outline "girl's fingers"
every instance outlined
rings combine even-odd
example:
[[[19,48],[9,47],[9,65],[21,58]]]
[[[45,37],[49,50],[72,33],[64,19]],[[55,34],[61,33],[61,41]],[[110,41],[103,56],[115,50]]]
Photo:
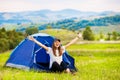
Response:
[[[28,36],[29,41],[30,40],[33,40],[33,37],[32,36]]]
[[[82,36],[83,35],[79,33],[78,36],[79,37],[81,38]]]

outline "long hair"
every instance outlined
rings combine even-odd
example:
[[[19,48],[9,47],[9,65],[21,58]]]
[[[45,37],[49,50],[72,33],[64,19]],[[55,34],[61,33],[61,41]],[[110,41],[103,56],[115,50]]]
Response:
[[[54,43],[52,45],[53,54],[56,56],[57,56],[56,53],[56,46],[55,48]],[[62,54],[62,50],[60,45],[58,48],[59,56],[63,55]],[[59,39],[55,39],[54,42],[56,41],[60,41],[59,42],[61,41]]]

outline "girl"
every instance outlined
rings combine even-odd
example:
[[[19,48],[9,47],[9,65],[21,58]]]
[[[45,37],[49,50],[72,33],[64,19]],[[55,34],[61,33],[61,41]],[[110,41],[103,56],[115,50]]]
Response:
[[[50,63],[49,67],[52,72],[61,72],[65,70],[67,73],[70,73],[70,70],[68,66],[67,68],[67,64],[62,60],[62,56],[65,51],[66,48],[77,41],[78,39],[82,37],[82,35],[81,34],[77,34],[79,35],[66,45],[65,46],[61,46],[61,42],[60,39],[55,39],[53,43],[52,47],[48,47],[43,44],[35,39],[31,36],[28,37],[28,39],[34,42],[46,50],[50,57]]]

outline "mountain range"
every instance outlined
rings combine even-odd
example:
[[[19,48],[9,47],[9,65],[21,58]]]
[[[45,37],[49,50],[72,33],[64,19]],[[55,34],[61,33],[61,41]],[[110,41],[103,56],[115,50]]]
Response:
[[[80,19],[92,19],[102,17],[109,16],[120,15],[120,12],[107,11],[101,12],[85,12],[72,9],[66,9],[58,11],[54,11],[46,9],[37,11],[32,11],[16,12],[0,12],[0,24],[6,24],[6,23],[10,24],[14,24],[29,23],[47,23],[57,21],[59,20],[72,18],[76,17]]]

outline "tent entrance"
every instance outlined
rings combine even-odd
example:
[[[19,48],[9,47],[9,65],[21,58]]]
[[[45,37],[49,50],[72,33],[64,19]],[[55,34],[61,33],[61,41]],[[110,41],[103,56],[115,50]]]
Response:
[[[49,56],[43,48],[39,48],[36,52],[35,50],[34,59],[34,63],[35,63],[40,66],[45,68],[49,68]]]

